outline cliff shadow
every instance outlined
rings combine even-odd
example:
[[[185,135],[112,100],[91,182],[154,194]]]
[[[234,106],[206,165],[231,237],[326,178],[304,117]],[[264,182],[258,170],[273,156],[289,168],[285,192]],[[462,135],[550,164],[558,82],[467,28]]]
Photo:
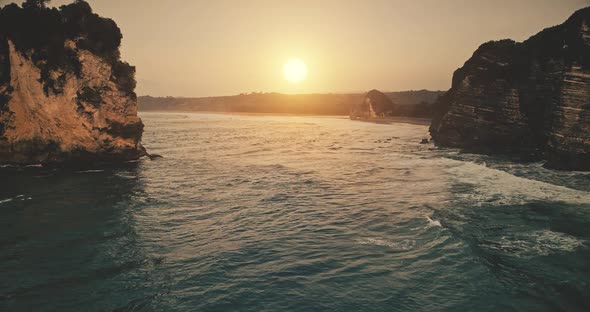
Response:
[[[69,307],[91,304],[110,310],[124,305],[132,298],[141,298],[152,295],[151,290],[144,287],[134,287],[130,290],[128,283],[116,283],[117,279],[149,281],[150,275],[143,272],[152,270],[160,260],[151,258],[141,242],[141,223],[136,216],[146,205],[144,185],[141,175],[141,163],[131,163],[124,166],[81,170],[68,170],[38,167],[0,167],[0,257],[3,267],[0,277],[5,282],[0,287],[0,310],[3,306],[7,311],[32,310],[41,306],[49,306],[57,310],[65,310]]]

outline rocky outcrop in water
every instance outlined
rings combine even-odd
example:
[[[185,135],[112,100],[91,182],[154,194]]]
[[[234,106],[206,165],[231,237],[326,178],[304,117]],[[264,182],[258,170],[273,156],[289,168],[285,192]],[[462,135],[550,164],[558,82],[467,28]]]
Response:
[[[379,119],[389,119],[386,117],[408,117],[431,118],[433,111],[433,101],[442,94],[442,91],[429,91],[425,90],[415,91],[397,92],[383,93],[377,90],[370,90],[362,99],[362,101],[355,101],[350,107],[349,115],[351,119],[360,119],[364,120]]]
[[[94,14],[87,2],[79,1],[58,8],[46,8],[43,1],[27,0],[21,7],[13,3],[0,9],[0,163],[59,163],[81,161],[123,161],[136,159],[147,154],[140,143],[144,125],[137,115],[137,100],[135,92],[135,68],[120,60],[119,48],[122,36],[115,22]]]
[[[364,97],[362,101],[355,105],[351,107],[350,117],[354,119],[360,118],[361,119],[366,119],[390,116],[393,116],[393,112],[396,110],[397,106],[385,94],[377,90],[370,90]]]
[[[494,41],[483,44],[465,64],[454,73],[452,87],[435,105],[436,111],[430,129],[431,134],[437,145],[466,148],[486,152],[514,152],[547,160],[546,166],[557,169],[590,170],[590,7],[576,12],[563,24],[545,30],[521,43],[510,40]]]

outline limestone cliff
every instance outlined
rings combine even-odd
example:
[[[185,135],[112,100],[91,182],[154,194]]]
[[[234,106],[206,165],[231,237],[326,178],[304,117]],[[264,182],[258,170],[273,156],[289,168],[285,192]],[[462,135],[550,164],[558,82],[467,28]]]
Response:
[[[20,7],[14,4],[0,8],[0,163],[60,163],[72,161],[121,161],[137,159],[147,153],[140,143],[144,124],[137,115],[137,99],[135,93],[134,67],[120,61],[119,47],[122,36],[119,29],[113,21],[94,14],[87,2],[79,1],[54,9],[46,8],[43,1],[28,1]]]
[[[548,159],[547,166],[552,168],[578,170],[590,170],[590,7],[575,12],[564,24],[547,29],[521,43],[508,40],[484,43],[465,64],[454,73],[451,89],[435,104],[435,113],[430,129],[431,134],[437,145],[467,148],[487,152],[507,152]]]

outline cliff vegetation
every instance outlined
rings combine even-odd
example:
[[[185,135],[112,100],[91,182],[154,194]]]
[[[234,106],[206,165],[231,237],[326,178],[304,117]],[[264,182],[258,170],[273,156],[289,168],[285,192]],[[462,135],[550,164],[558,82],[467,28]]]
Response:
[[[121,60],[119,49],[122,38],[121,31],[113,20],[96,15],[86,1],[78,0],[58,8],[48,6],[49,0],[27,0],[20,6],[13,3],[0,8],[0,162],[19,163],[39,163],[62,162],[73,159],[82,160],[122,160],[135,159],[146,153],[140,143],[143,128],[143,124],[137,115],[137,98],[135,92],[135,68]]]

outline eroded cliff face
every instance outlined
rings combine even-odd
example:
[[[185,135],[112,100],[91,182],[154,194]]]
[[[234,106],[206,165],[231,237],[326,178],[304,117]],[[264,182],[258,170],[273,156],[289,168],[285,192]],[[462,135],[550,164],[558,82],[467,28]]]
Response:
[[[140,142],[144,126],[137,114],[137,101],[134,91],[134,68],[118,60],[118,42],[112,49],[100,51],[94,48],[106,46],[99,40],[93,40],[86,31],[80,31],[48,43],[36,42],[27,37],[26,31],[16,30],[10,31],[11,24],[0,30],[0,163],[15,163],[19,164],[109,161],[123,161],[136,159],[146,154]],[[62,12],[45,8],[22,9],[13,5],[2,9],[3,16],[18,18],[28,15],[37,18],[55,15],[48,23],[64,23],[71,22],[72,17],[62,13],[66,10],[78,10],[75,14],[81,29],[87,19],[78,13],[85,14],[99,22],[105,22],[111,25],[111,20],[103,19],[92,13],[87,3],[81,2],[60,8]],[[55,33],[64,28],[56,27]]]
[[[506,40],[484,43],[465,64],[454,73],[452,87],[435,105],[435,114],[430,129],[431,134],[436,143],[443,146],[461,147],[484,152],[518,153],[527,157],[546,158],[548,167],[561,169],[590,170],[590,7],[577,12],[563,24],[545,30],[522,43]]]

